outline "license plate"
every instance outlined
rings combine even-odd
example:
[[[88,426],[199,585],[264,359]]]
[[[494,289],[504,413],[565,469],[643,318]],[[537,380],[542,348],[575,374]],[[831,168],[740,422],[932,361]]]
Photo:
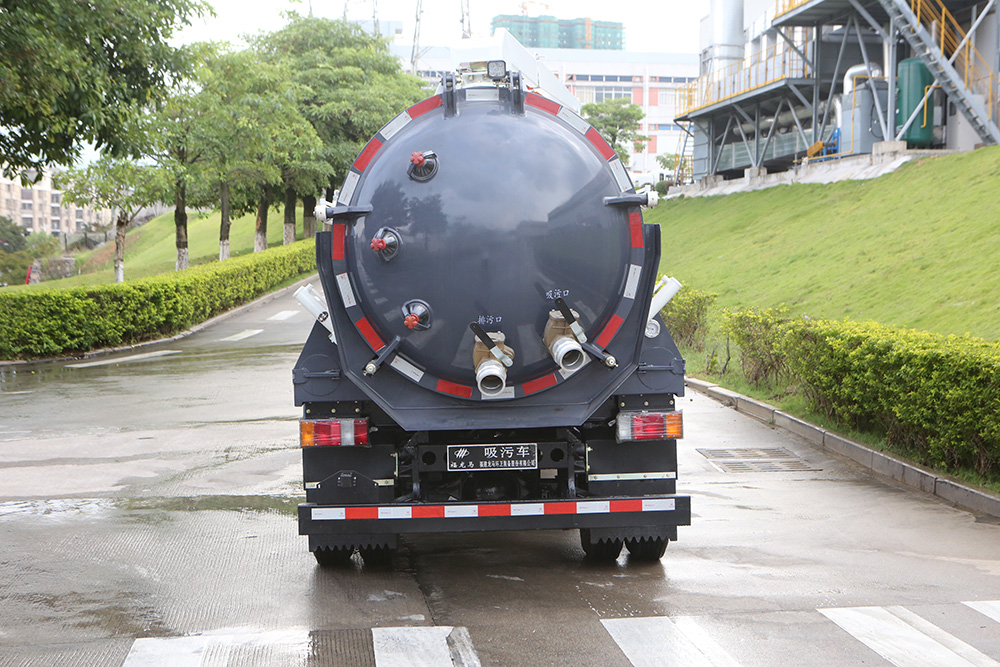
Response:
[[[519,443],[515,444],[485,445],[448,445],[448,469],[454,471],[513,470],[538,469],[537,443]]]

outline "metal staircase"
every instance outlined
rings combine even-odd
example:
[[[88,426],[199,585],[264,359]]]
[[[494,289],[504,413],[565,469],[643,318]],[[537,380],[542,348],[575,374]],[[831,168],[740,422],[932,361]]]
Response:
[[[1000,144],[1000,129],[997,125],[996,111],[997,101],[997,77],[985,63],[972,46],[968,35],[964,33],[940,2],[921,0],[877,0],[888,15],[894,19],[901,33],[915,52],[923,61],[937,82],[947,94],[949,99],[963,114],[986,145]],[[933,25],[934,35],[927,29]]]
[[[678,146],[675,154],[674,173],[674,184],[679,185],[692,182],[693,178],[693,141],[690,134],[691,128],[693,124],[689,123],[678,139]]]

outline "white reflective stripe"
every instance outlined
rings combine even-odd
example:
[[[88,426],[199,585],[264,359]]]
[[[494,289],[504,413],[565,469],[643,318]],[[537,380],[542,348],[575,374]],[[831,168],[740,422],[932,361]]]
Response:
[[[511,505],[511,516],[525,516],[544,515],[544,503],[515,503]]]
[[[394,135],[411,121],[411,118],[408,113],[404,111],[398,115],[383,127],[381,131],[382,136],[388,141]]]
[[[630,299],[634,299],[636,294],[639,279],[641,272],[641,267],[633,264],[630,266],[625,288],[624,293],[624,298]]]
[[[490,88],[472,88],[466,89],[466,102],[485,101],[499,101],[499,89],[492,87]]]
[[[347,309],[356,306],[356,301],[352,286],[348,274],[346,273],[337,274],[336,278],[343,303]]]
[[[312,508],[312,520],[316,521],[323,520],[346,520],[346,508],[340,507],[326,507],[322,508]]]
[[[515,397],[515,387],[511,386],[506,387],[500,392],[495,395],[489,395],[481,394],[481,397],[486,400],[501,399],[509,399]]]
[[[582,514],[605,513],[610,513],[610,501],[605,500],[603,501],[577,501],[577,513]]]
[[[391,478],[387,478],[385,479],[377,479],[373,480],[376,486],[383,487],[390,486],[394,486],[395,480]]]
[[[564,106],[562,106],[556,115],[569,124],[569,125],[582,134],[585,134],[591,127],[589,123],[573,111]]]
[[[412,508],[408,506],[400,506],[398,507],[390,506],[378,508],[378,519],[408,519],[412,518]]]
[[[444,505],[444,518],[459,518],[478,517],[478,505],[462,505],[454,506]]]
[[[424,372],[398,355],[390,361],[390,365],[402,374],[418,382],[422,379]]]
[[[677,472],[643,472],[641,473],[622,473],[588,474],[588,481],[626,481],[664,479],[676,479]]]
[[[618,157],[615,157],[610,160],[609,164],[615,177],[617,183],[622,192],[632,189],[633,185],[621,161]]]
[[[918,667],[926,665],[947,665],[951,666],[970,665],[982,667],[1000,664],[944,631],[900,607],[858,607],[848,608],[818,609],[821,613],[855,638],[898,667]]]
[[[675,509],[675,501],[672,499],[642,499],[642,511],[671,511]]]
[[[969,602],[963,602],[963,604],[990,618],[1000,624],[1000,601],[971,601]]]
[[[353,171],[349,171],[339,194],[338,203],[343,204],[349,204],[361,175]]]

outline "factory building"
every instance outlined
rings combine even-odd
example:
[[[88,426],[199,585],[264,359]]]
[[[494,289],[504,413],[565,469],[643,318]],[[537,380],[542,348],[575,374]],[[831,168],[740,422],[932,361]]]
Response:
[[[995,0],[976,2],[963,0],[773,0],[712,0],[710,14],[702,22],[699,78],[680,88],[676,102],[677,120],[688,136],[681,153],[690,158],[693,179],[744,177],[785,170],[803,162],[867,154],[891,147],[965,150],[1000,142],[997,70],[1000,65],[1000,31]]]
[[[534,48],[589,49],[598,50],[621,50],[625,49],[624,28],[623,23],[604,21],[595,21],[590,18],[558,19],[553,16],[498,15],[491,20],[491,30],[494,34],[500,27],[506,29],[524,46]]]

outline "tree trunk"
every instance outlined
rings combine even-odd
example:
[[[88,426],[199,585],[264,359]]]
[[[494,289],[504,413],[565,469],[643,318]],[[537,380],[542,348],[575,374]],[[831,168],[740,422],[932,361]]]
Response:
[[[317,202],[316,197],[312,195],[303,196],[303,205],[304,209],[303,218],[303,228],[304,238],[308,239],[315,236],[317,230],[316,218],[314,214],[314,210]]]
[[[295,190],[290,187],[286,187],[284,200],[283,237],[283,245],[288,245],[295,242],[296,232],[296,210],[297,196]]]
[[[182,178],[175,180],[175,210],[174,217],[176,232],[176,239],[177,257],[175,266],[175,270],[178,271],[188,268],[188,244],[186,202],[186,183]]]
[[[124,282],[124,258],[126,229],[129,221],[127,216],[124,212],[120,212],[116,221],[115,249],[114,266],[114,283],[120,283]]]
[[[257,211],[254,252],[260,252],[267,249],[268,245],[267,236],[267,224],[268,212],[271,201],[271,186],[269,185],[264,187],[258,203]]]
[[[230,217],[231,213],[231,209],[230,192],[228,183],[222,183],[220,186],[220,211],[221,215],[220,232],[220,250],[219,261],[226,261],[230,256],[230,242],[229,242],[231,223]]]

